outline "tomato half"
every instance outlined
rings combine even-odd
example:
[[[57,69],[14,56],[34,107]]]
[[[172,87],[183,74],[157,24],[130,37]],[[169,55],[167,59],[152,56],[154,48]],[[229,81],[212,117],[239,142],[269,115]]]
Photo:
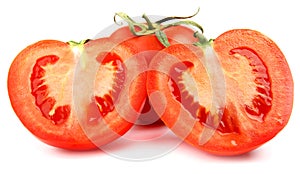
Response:
[[[126,43],[132,45],[137,49],[139,54],[147,60],[148,64],[154,56],[161,50],[165,48],[165,47],[159,40],[155,34],[151,34],[142,36],[135,36],[130,30],[128,26],[120,28],[111,34],[110,39],[117,43]],[[194,33],[195,31],[190,28],[183,26],[174,26],[164,29],[163,31],[166,35],[171,46],[172,45],[180,43],[185,44],[191,44],[197,42],[197,38],[194,37]],[[144,106],[138,122],[138,124],[151,124],[160,119],[156,114],[151,105],[148,98],[146,98]],[[135,29],[138,30],[138,28]]]
[[[205,151],[219,155],[237,155],[253,150],[271,139],[283,129],[288,122],[293,104],[293,79],[285,57],[276,44],[266,36],[256,31],[245,29],[236,29],[224,33],[214,40],[213,44],[200,47],[181,44],[173,45],[163,50],[153,58],[150,64],[152,71],[148,73],[147,82],[147,88],[151,104],[161,117],[162,121],[178,135],[190,144]],[[215,53],[222,73],[218,75],[211,73],[213,66],[208,67],[206,63],[211,61],[211,54],[207,52],[210,47]],[[218,83],[224,83],[224,95],[215,95],[221,87],[215,88]],[[220,80],[222,75],[224,81]]]
[[[125,85],[126,75],[129,71],[124,63],[129,58],[136,54],[136,50],[129,46],[124,45],[117,45],[105,38],[91,41],[85,44],[74,47],[64,42],[53,40],[48,40],[40,41],[27,47],[18,54],[11,65],[8,76],[8,92],[13,109],[20,120],[31,133],[44,142],[50,145],[66,149],[79,150],[88,150],[107,143],[117,138],[122,135],[131,127],[132,123],[127,120],[116,111],[114,104],[121,92],[121,88]],[[147,92],[141,88],[141,91],[137,88],[134,94],[128,94],[129,98],[129,102],[136,111],[140,111]],[[74,94],[74,80],[80,81],[84,83],[89,80],[93,80],[95,86],[86,86],[80,89],[82,94]],[[74,77],[77,70],[87,71],[96,68],[96,74],[92,77]],[[141,76],[131,83],[133,87],[145,84],[145,77]],[[89,89],[93,91],[93,95],[85,101],[74,101],[76,99],[87,98],[84,93]],[[98,64],[91,65],[89,59],[94,59],[98,61]],[[84,111],[84,115],[78,115],[78,108]],[[85,65],[78,68],[78,63],[82,63]],[[82,53],[91,54],[83,57]]]

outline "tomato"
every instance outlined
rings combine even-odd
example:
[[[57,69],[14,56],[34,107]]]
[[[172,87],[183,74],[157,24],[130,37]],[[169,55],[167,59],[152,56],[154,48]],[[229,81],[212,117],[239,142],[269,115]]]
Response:
[[[173,45],[164,49],[153,58],[149,66],[152,71],[147,73],[147,88],[150,101],[157,113],[161,116],[161,120],[180,137],[190,144],[207,152],[219,155],[236,155],[248,152],[262,145],[278,134],[287,125],[293,105],[293,79],[287,62],[282,52],[272,40],[259,32],[247,29],[237,29],[228,31],[219,36],[211,43],[200,46],[184,44]],[[208,66],[213,60],[214,54],[218,64],[214,63]]]
[[[94,149],[102,145],[110,142],[122,135],[130,128],[132,124],[124,114],[128,113],[125,108],[121,113],[117,111],[114,104],[122,92],[123,85],[134,87],[145,85],[146,77],[140,76],[129,85],[125,82],[128,74],[133,72],[134,67],[128,69],[125,63],[131,57],[136,54],[136,50],[128,44],[117,45],[111,42],[106,38],[89,41],[90,42],[74,45],[54,40],[46,40],[40,41],[29,46],[20,52],[13,61],[9,70],[8,79],[8,91],[12,107],[20,120],[27,129],[34,135],[42,141],[50,145],[66,149],[77,150],[83,150]],[[147,92],[142,88],[137,88],[134,93],[127,94],[130,100],[124,102],[132,104],[132,110],[140,111]],[[94,76],[81,76],[77,73],[83,73],[94,70],[96,70]],[[93,87],[84,84],[92,80]],[[80,89],[76,88],[78,85]]]
[[[120,43],[124,42],[133,45],[138,51],[138,53],[145,57],[148,63],[151,61],[152,57],[165,47],[159,40],[155,34],[151,34],[142,36],[135,36],[130,30],[128,26],[120,28],[111,34],[109,38],[115,42]],[[195,31],[190,28],[183,26],[177,25],[179,26],[173,26],[169,28],[164,29],[163,31],[166,35],[171,45],[179,43],[191,44],[198,41],[194,36]],[[156,114],[151,105],[148,98],[146,98],[143,110],[139,120],[138,124],[151,124],[155,122],[155,121],[159,121],[159,118]],[[138,31],[138,28],[135,29]]]

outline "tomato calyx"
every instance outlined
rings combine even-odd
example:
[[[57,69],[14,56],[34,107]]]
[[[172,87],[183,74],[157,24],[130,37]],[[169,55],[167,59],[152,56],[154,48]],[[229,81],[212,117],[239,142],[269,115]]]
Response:
[[[151,21],[146,14],[143,14],[142,17],[146,22],[147,23],[141,23],[137,22],[130,17],[125,13],[121,12],[115,14],[114,18],[114,22],[119,25],[123,23],[117,23],[116,18],[117,16],[124,20],[128,25],[131,32],[136,36],[143,36],[148,35],[155,34],[159,41],[166,47],[170,46],[170,44],[166,35],[163,31],[164,29],[180,25],[184,25],[193,26],[197,28],[203,33],[204,30],[203,30],[202,26],[195,22],[190,20],[183,20],[167,23],[169,24],[163,24],[163,23],[179,19],[186,19],[191,18],[197,15],[200,9],[198,8],[197,12],[194,14],[190,16],[182,17],[177,16],[167,17],[162,19],[155,22],[151,22]]]
[[[72,40],[67,42],[67,45],[68,43],[73,50],[77,48],[81,51],[84,49],[84,44],[85,44],[91,40],[89,39],[84,39],[86,40],[82,40],[78,42],[74,41],[72,41]]]
[[[213,44],[214,39],[209,39],[209,40],[203,35],[203,31],[202,33],[199,33],[197,30],[194,34],[194,37],[198,39],[198,42],[196,42],[192,45],[198,46],[203,48],[209,46],[211,46],[212,42]]]
[[[82,40],[78,42],[74,41],[71,41],[67,42],[70,46],[72,50],[75,54],[80,55],[83,51],[84,47],[84,43],[85,44],[91,40],[89,39],[84,39],[86,40]],[[86,60],[84,60],[84,56],[80,56],[81,66],[83,68],[87,67],[86,66]]]

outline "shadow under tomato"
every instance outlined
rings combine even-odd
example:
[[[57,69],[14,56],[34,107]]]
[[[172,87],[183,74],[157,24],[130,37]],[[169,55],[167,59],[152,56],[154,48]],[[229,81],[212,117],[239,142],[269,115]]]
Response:
[[[180,147],[180,151],[184,151],[182,153],[186,154],[185,155],[193,157],[202,161],[209,162],[213,162],[230,163],[235,162],[240,163],[247,162],[258,162],[264,160],[270,156],[269,153],[268,149],[261,147],[244,154],[232,156],[224,156],[214,155],[207,152],[202,151],[186,143],[182,143],[182,144]]]
[[[161,157],[167,154],[177,148],[182,142],[179,138],[175,135],[165,126],[161,124],[146,125],[148,126],[140,125],[135,125],[131,130],[121,137],[115,141],[111,143],[101,147],[100,148],[108,154],[119,159],[130,161],[138,161],[153,160],[157,158]]]
[[[53,147],[46,147],[45,149],[46,153],[51,154],[53,156],[57,156],[63,158],[78,158],[91,157],[107,155],[101,149],[97,149],[81,151],[71,150],[64,149]]]

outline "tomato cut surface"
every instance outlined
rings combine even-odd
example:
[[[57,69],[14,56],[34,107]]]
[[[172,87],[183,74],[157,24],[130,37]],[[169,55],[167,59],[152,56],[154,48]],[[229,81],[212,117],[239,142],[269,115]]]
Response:
[[[187,45],[181,44],[173,45],[163,50],[153,58],[150,64],[152,71],[148,73],[147,88],[150,101],[165,124],[169,127],[179,136],[192,145],[211,153],[221,155],[236,155],[251,151],[271,139],[284,128],[288,121],[291,113],[293,102],[293,80],[290,70],[283,54],[275,43],[267,37],[256,31],[244,29],[238,29],[226,32],[215,39],[211,46],[198,47],[193,45]],[[215,52],[218,64],[214,63],[209,48]],[[221,73],[211,73],[219,67]],[[221,88],[225,90],[220,92]]]
[[[33,134],[44,142],[50,145],[62,148],[76,150],[84,150],[93,149],[110,142],[122,135],[131,127],[132,123],[124,119],[126,112],[124,111],[121,117],[114,107],[114,101],[120,95],[123,85],[125,85],[126,75],[124,62],[131,57],[136,54],[136,51],[128,45],[118,45],[105,38],[91,41],[79,47],[73,46],[63,42],[52,40],[47,40],[41,41],[29,46],[19,53],[11,65],[8,76],[8,90],[11,103],[16,114],[27,129]],[[139,112],[146,96],[146,90],[136,90],[134,94],[126,95],[130,98],[127,102],[132,104],[133,109]],[[95,69],[95,76],[89,77],[76,76],[77,69],[88,70]],[[92,80],[93,86],[86,86],[80,89],[80,94],[74,92],[75,81],[83,83]],[[131,86],[145,84],[146,77],[141,76],[132,82]],[[88,100],[74,102],[74,100],[84,98],[87,90],[92,90],[92,94]],[[78,108],[83,108],[87,112],[83,115],[78,115]],[[98,64],[91,65],[87,63],[93,58]],[[94,135],[87,135],[87,129],[92,130]],[[88,52],[94,56],[83,56],[82,54]],[[86,122],[89,126],[83,127]],[[84,124],[80,119],[84,118]],[[76,105],[80,102],[80,106]],[[97,142],[93,141],[97,138]]]

